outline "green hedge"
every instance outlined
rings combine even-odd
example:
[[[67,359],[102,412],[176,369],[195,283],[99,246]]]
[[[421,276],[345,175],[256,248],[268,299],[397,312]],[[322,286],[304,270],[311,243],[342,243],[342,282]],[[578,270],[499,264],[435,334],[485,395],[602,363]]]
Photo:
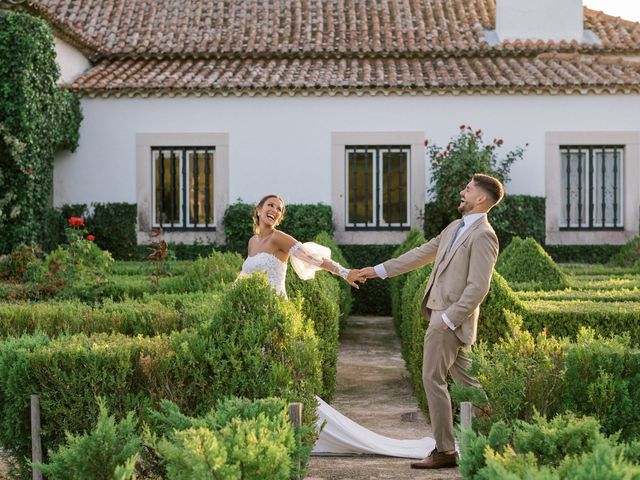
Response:
[[[397,332],[401,332],[402,314],[401,304],[402,291],[407,279],[407,275],[400,275],[389,279],[391,303],[391,312]],[[423,244],[427,241],[419,231],[415,230],[411,230],[403,243],[398,246],[393,252],[390,258],[395,258]]]
[[[525,306],[524,320],[526,328],[535,333],[544,330],[551,335],[576,337],[581,327],[590,327],[600,335],[608,335],[612,333],[629,335],[633,344],[637,346],[640,342],[640,305],[636,302],[623,301],[619,302],[608,302],[584,300],[566,300],[562,301],[544,300],[532,300],[523,302]]]
[[[329,402],[334,396],[336,385],[336,370],[339,345],[340,301],[340,290],[336,278],[327,272],[317,272],[315,279],[304,281],[299,279],[294,273],[287,276],[286,287],[291,300],[301,302],[301,311],[313,324],[315,332],[318,338],[318,347],[322,372],[322,388],[319,392],[319,396]]]
[[[369,280],[357,290],[352,290],[353,298],[352,314],[361,315],[391,315],[391,303],[388,280],[376,279]],[[362,268],[368,266],[374,266],[391,258],[396,245],[339,245],[347,261],[353,268]]]
[[[551,300],[558,301],[581,301],[604,302],[640,302],[640,289],[636,287],[631,289],[595,290],[585,290],[587,291],[569,289],[554,291],[520,291],[516,293],[517,297],[521,300],[525,301],[542,300],[547,301]]]
[[[632,268],[636,271],[640,271],[640,235],[628,241],[624,246],[621,247],[620,251],[613,256],[610,261],[612,265],[623,267]]]
[[[541,479],[554,480],[609,480],[640,477],[640,467],[638,463],[639,445],[625,445],[616,438],[603,435],[600,424],[596,419],[588,417],[581,418],[569,413],[548,420],[537,415],[531,423],[517,421],[510,425],[500,421],[493,425],[488,435],[476,434],[470,429],[463,431],[460,440],[461,447],[460,472],[465,479],[489,480]]]
[[[95,427],[89,432],[79,435],[70,436],[67,443],[51,454],[48,463],[40,467],[47,478],[59,480],[93,479],[98,480],[132,480],[137,472],[143,471],[145,477],[192,480],[203,478],[259,478],[287,480],[304,476],[299,463],[306,455],[305,449],[300,447],[288,416],[287,405],[283,400],[272,398],[254,401],[233,397],[217,403],[215,409],[200,417],[192,417],[182,414],[176,405],[168,401],[162,402],[160,411],[151,411],[149,424],[143,436],[136,433],[140,428],[133,411],[118,423],[103,404],[99,402],[100,411]]]
[[[209,320],[219,299],[216,293],[181,294],[169,305],[149,295],[144,300],[138,299],[121,302],[105,301],[102,305],[92,306],[76,301],[14,304],[0,304],[0,338],[41,332],[51,337],[57,337],[62,335],[83,333],[89,335],[97,333],[118,333],[130,336],[140,335],[151,336],[170,333],[203,324]]]
[[[603,264],[607,263],[621,250],[622,246],[618,245],[602,244],[604,245],[545,245],[544,248],[555,261],[559,263],[570,263],[577,262],[582,263]]]
[[[619,432],[621,439],[640,439],[640,412],[637,407],[640,401],[640,351],[632,346],[625,337],[599,338],[591,330],[583,329],[574,342],[540,333],[536,337],[522,328],[522,320],[514,315],[511,324],[513,333],[494,345],[480,344],[473,351],[471,373],[479,379],[487,395],[492,411],[491,422],[504,421],[508,423],[518,419],[530,421],[537,412],[548,417],[567,411],[571,411],[581,415],[592,415],[601,422],[604,433],[609,435]],[[460,399],[465,399],[459,387],[452,393]]]
[[[328,232],[331,236],[334,230],[331,207],[323,204],[292,204],[286,206],[286,213],[280,229],[302,242],[310,241],[321,232]],[[226,239],[226,250],[240,253],[245,258],[247,254],[247,244],[253,234],[252,225],[254,206],[240,201],[229,206],[224,214],[223,222]]]
[[[353,287],[343,280],[339,280],[340,292],[340,329],[342,329],[346,326],[349,315],[350,314],[353,301],[352,293]],[[314,242],[327,247],[331,249],[331,257],[332,259],[346,268],[352,268],[346,259],[340,247],[335,243],[330,235],[326,232],[321,232],[314,238]]]
[[[0,445],[20,462],[29,456],[30,442],[27,409],[30,394],[39,394],[43,421],[43,444],[51,450],[65,441],[64,431],[76,433],[90,430],[97,416],[96,395],[102,395],[108,408],[120,417],[133,410],[144,418],[146,407],[158,405],[161,399],[171,400],[188,415],[200,415],[210,410],[218,399],[231,395],[249,398],[277,397],[305,402],[305,424],[314,422],[315,411],[313,396],[320,389],[320,362],[316,338],[311,323],[305,319],[297,305],[278,298],[262,276],[257,275],[229,287],[220,300],[209,320],[195,329],[156,337],[128,337],[121,335],[70,336],[52,340],[42,334],[8,339],[0,344]],[[306,446],[314,440],[305,438]]]

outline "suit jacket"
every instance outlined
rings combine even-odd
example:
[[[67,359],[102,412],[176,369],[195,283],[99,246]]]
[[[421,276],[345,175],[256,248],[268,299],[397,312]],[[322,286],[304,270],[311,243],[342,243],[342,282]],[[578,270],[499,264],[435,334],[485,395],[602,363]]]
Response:
[[[498,239],[486,216],[479,219],[466,229],[447,254],[446,250],[462,219],[457,220],[448,225],[438,236],[400,256],[382,263],[390,277],[402,274],[423,266],[434,261],[434,266],[426,287],[422,303],[422,313],[427,308],[434,310],[444,310],[448,319],[456,326],[455,333],[464,344],[473,344],[476,338],[480,304],[488,292],[495,262],[498,254]]]

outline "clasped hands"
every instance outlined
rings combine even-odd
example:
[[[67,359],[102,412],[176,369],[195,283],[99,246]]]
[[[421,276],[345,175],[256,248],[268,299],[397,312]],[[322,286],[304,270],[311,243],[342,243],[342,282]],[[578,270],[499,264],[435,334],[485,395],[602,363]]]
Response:
[[[358,283],[363,284],[365,283],[367,279],[374,278],[378,277],[373,267],[366,267],[361,269],[351,269],[347,277],[346,276],[346,281],[353,287],[357,289],[359,288]]]

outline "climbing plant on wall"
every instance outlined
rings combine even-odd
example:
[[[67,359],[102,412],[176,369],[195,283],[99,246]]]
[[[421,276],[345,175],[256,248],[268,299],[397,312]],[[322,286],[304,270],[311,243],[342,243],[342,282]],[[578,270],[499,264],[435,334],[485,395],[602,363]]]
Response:
[[[0,12],[0,253],[6,253],[21,244],[35,241],[51,193],[54,155],[59,149],[76,150],[79,138],[79,127],[82,117],[78,97],[65,87],[57,84],[59,70],[55,60],[54,40],[51,31],[44,21],[22,13]]]

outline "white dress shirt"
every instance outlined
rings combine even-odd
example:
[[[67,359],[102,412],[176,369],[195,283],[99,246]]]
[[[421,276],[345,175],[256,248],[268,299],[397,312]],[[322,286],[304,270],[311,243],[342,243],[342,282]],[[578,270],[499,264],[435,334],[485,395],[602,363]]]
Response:
[[[463,216],[462,219],[464,223],[464,226],[458,230],[455,238],[452,245],[456,245],[455,244],[458,240],[470,226],[478,220],[487,216],[487,213],[477,213]],[[374,270],[377,276],[382,279],[389,277],[383,264],[382,263],[374,266]],[[449,320],[445,313],[443,313],[442,318],[443,322],[452,330],[456,330],[456,326]]]

